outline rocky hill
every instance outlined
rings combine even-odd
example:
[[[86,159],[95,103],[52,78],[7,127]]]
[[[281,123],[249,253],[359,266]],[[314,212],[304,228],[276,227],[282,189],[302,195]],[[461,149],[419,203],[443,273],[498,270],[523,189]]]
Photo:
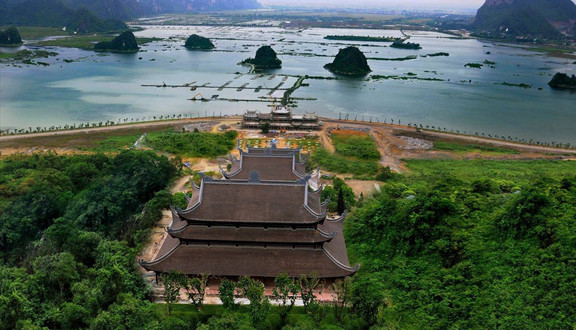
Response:
[[[356,47],[351,46],[340,50],[332,63],[327,64],[323,67],[330,71],[337,74],[352,76],[359,76],[368,74],[371,70],[367,63],[367,60],[364,54]]]
[[[7,47],[14,47],[18,46],[22,44],[22,40],[20,35],[19,32],[16,27],[12,26],[11,26],[6,29],[7,30],[0,31],[0,46]]]
[[[526,37],[556,39],[565,36],[576,36],[576,5],[570,0],[486,0],[483,6],[478,10],[474,24],[476,30],[487,33],[515,37]]]
[[[188,38],[185,43],[184,47],[190,50],[207,50],[215,48],[214,44],[210,41],[210,39],[200,36],[196,34],[191,34]]]
[[[95,51],[113,52],[120,53],[133,53],[138,52],[139,48],[137,41],[134,35],[131,31],[125,31],[111,41],[109,42],[100,42],[95,45],[94,48]]]
[[[576,90],[576,76],[574,75],[570,76],[564,73],[556,73],[552,80],[547,84],[551,87],[555,89],[559,89]]]
[[[272,47],[268,46],[263,46],[258,49],[254,58],[249,58],[240,63],[244,65],[250,64],[254,66],[258,70],[263,69],[274,69],[281,68],[282,62],[281,60],[277,58],[277,54]]]

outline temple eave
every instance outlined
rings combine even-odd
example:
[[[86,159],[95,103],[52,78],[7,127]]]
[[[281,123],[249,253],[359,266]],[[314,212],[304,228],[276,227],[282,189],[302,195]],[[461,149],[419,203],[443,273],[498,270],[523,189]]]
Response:
[[[324,249],[292,248],[283,248],[243,247],[192,245],[185,245],[181,244],[175,251],[165,258],[147,263],[142,261],[141,265],[146,269],[158,272],[180,271],[185,274],[194,275],[204,274],[226,276],[275,277],[284,272],[292,277],[307,276],[314,274],[320,278],[335,278],[349,276],[355,273],[357,269],[335,261]],[[190,257],[195,258],[194,262],[189,262]]]

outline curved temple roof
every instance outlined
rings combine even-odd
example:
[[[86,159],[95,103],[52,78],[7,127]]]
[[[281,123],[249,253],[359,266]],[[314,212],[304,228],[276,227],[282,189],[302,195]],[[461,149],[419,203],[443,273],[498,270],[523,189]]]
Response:
[[[168,233],[172,236],[183,240],[232,242],[245,242],[295,244],[310,244],[328,242],[336,236],[336,232],[326,232],[312,228],[299,228],[295,229],[289,228],[274,228],[252,227],[220,226],[198,225],[189,225],[179,229],[168,228]]]
[[[349,267],[335,259],[325,248],[307,248],[273,247],[222,245],[200,244],[180,244],[174,250],[152,262],[139,261],[144,268],[159,272],[168,272],[172,270],[177,270],[187,274],[205,274],[225,276],[275,277],[284,272],[292,277],[316,273],[319,278],[332,278],[349,276],[355,273],[357,268]]]
[[[251,171],[259,171],[261,180],[268,181],[293,181],[304,178],[306,175],[304,163],[297,163],[295,155],[274,155],[260,154],[242,153],[238,162],[231,164],[231,169],[227,172],[221,169],[223,176],[228,179],[235,179],[245,180],[249,178]]]
[[[183,220],[200,222],[207,221],[218,223],[255,223],[266,224],[275,223],[299,225],[315,224],[323,220],[326,216],[325,209],[319,202],[318,192],[308,193],[308,185],[304,179],[297,182],[259,182],[258,173],[252,172],[250,180],[245,181],[235,180],[214,180],[210,178],[203,178],[199,191],[195,192],[186,210],[177,210],[179,217]]]

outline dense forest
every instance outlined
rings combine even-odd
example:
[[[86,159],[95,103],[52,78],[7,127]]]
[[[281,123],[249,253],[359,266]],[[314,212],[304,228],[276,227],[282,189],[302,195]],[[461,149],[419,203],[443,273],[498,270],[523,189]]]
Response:
[[[17,155],[3,159],[0,164],[0,329],[41,326],[50,328],[113,327],[124,325],[132,329],[137,313],[144,313],[150,293],[136,267],[135,256],[147,239],[149,230],[161,216],[161,210],[172,203],[172,196],[164,188],[176,173],[176,168],[167,158],[157,156],[151,152],[129,151],[110,157],[100,154],[91,155],[61,156],[53,154],[39,154],[31,156]]]
[[[351,260],[362,263],[362,267],[354,279],[353,308],[371,323],[388,328],[572,328],[576,322],[574,286],[576,282],[576,263],[573,258],[576,251],[576,165],[565,162],[541,161],[409,161],[409,165],[414,173],[399,177],[383,186],[382,194],[361,202],[345,223],[346,238]]]
[[[225,285],[238,288],[249,301],[249,305],[203,306],[199,311],[193,304],[175,305],[168,314],[166,304],[152,304],[150,288],[145,285],[135,261],[164,207],[181,202],[182,196],[172,196],[165,188],[178,173],[179,161],[157,156],[154,152],[124,151],[112,157],[102,154],[62,156],[50,153],[4,157],[0,165],[0,328],[55,328],[256,329],[273,328],[296,329],[358,329],[373,325],[384,328],[572,328],[576,322],[574,286],[576,279],[576,164],[563,161],[501,161],[407,160],[409,173],[401,175],[377,176],[383,180],[382,192],[370,197],[356,199],[344,180],[332,177],[333,186],[325,188],[325,196],[332,196],[330,210],[340,212],[343,207],[353,210],[345,221],[345,234],[352,263],[361,263],[361,269],[352,279],[341,283],[342,299],[333,306],[319,306],[312,299],[306,307],[272,306],[261,296],[262,288],[258,281],[247,279]],[[336,144],[339,155],[371,159],[369,140],[359,150],[348,150],[345,143],[362,137],[350,136],[347,140],[340,136]],[[287,291],[296,282],[279,278],[276,286]],[[172,135],[159,138],[174,146],[179,143]],[[234,132],[221,138],[233,139]],[[299,281],[300,288],[311,284]],[[194,138],[199,139],[204,134],[194,133]]]

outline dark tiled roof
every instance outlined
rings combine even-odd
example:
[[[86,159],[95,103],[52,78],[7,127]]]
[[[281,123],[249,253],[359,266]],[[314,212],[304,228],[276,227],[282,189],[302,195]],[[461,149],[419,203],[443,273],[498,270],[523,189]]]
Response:
[[[272,155],[297,155],[297,157],[300,153],[300,149],[298,148],[260,148],[248,147],[247,152],[251,154],[264,154],[269,153]]]
[[[293,277],[315,273],[319,278],[332,278],[352,275],[356,270],[338,262],[324,249],[281,247],[243,246],[194,244],[186,245],[182,244],[170,253],[150,263],[140,262],[143,267],[149,270],[160,272],[179,271],[186,274],[203,274],[227,276],[275,277],[284,272]]]
[[[346,213],[339,218],[331,220],[332,219],[327,219],[317,228],[324,232],[331,233],[335,234],[334,238],[323,245],[325,250],[337,260],[341,263],[345,265],[349,265],[349,261],[344,237],[343,232],[343,224]]]
[[[317,201],[310,201],[306,198],[307,192],[307,184],[299,182],[292,183],[286,182],[258,182],[227,180],[210,180],[204,179],[198,195],[198,202],[187,209],[178,211],[179,216],[184,220],[198,221],[202,222],[209,221],[216,223],[279,223],[299,225],[314,224],[319,222],[326,216],[320,212],[321,207]]]
[[[302,243],[309,244],[326,242],[334,238],[335,234],[319,231],[313,228],[299,228],[295,229],[289,228],[279,228],[247,227],[225,226],[189,225],[179,230],[169,230],[170,235],[183,240],[187,240],[221,242],[247,242],[270,243],[293,243],[297,244]]]
[[[237,179],[246,180],[250,178],[250,171],[258,171],[260,175],[260,179],[264,181],[294,181],[302,178],[306,175],[305,170],[305,165],[295,161],[295,156],[291,155],[275,155],[253,154],[243,153],[238,163],[233,163],[229,172],[223,172],[224,176],[229,179]]]

